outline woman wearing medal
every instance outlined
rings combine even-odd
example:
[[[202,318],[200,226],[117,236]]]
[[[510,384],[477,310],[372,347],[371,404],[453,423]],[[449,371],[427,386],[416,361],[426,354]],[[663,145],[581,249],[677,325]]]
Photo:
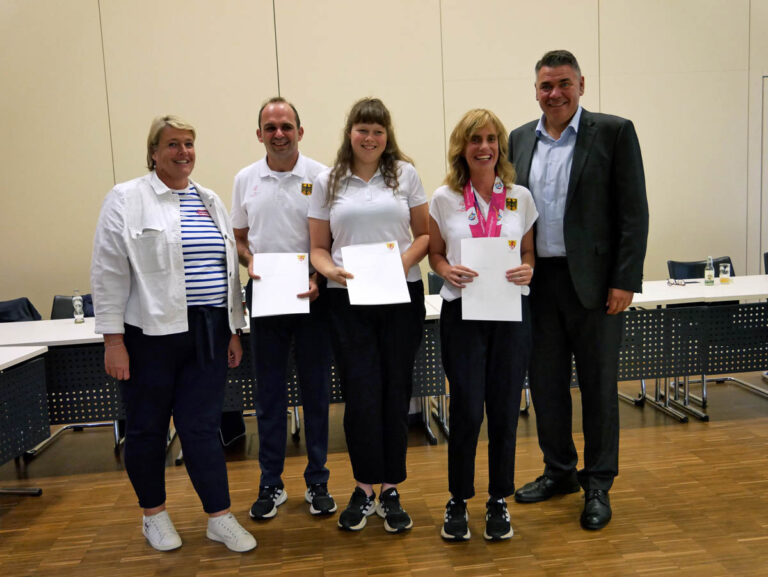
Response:
[[[538,216],[530,190],[514,184],[516,172],[507,158],[506,130],[496,115],[489,110],[475,109],[466,113],[453,130],[449,144],[449,171],[442,186],[435,191],[430,205],[429,242],[429,261],[433,270],[445,280],[441,293],[443,300],[440,323],[443,364],[450,386],[449,488],[451,497],[447,504],[441,535],[444,539],[462,541],[470,538],[466,500],[474,496],[474,465],[478,438],[485,408],[488,418],[488,446],[489,480],[484,537],[489,540],[509,539],[513,534],[505,498],[514,493],[514,475],[516,432],[521,395],[531,347],[528,287],[533,275],[534,255],[533,224]],[[461,264],[461,239],[471,237],[503,237],[519,245],[522,265],[506,271],[506,280],[522,286],[522,322],[462,320],[461,290],[479,274]]]

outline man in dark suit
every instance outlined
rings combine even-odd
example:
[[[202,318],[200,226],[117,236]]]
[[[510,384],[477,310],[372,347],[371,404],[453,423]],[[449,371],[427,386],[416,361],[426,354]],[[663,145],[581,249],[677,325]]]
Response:
[[[619,425],[617,387],[618,353],[622,332],[622,312],[631,304],[634,292],[640,292],[648,229],[648,214],[642,158],[634,126],[628,119],[585,111],[578,103],[584,91],[584,80],[576,58],[566,50],[548,51],[536,65],[536,96],[544,116],[513,131],[509,138],[509,155],[518,172],[518,183],[531,189],[540,216],[536,225],[536,266],[531,288],[534,345],[529,373],[539,440],[545,463],[544,474],[516,491],[515,500],[521,503],[540,502],[555,495],[578,492],[580,485],[585,491],[585,506],[580,521],[585,529],[602,529],[612,517],[608,492],[618,471]],[[584,468],[576,473],[578,457],[572,436],[571,353],[575,358],[581,395],[584,439]]]

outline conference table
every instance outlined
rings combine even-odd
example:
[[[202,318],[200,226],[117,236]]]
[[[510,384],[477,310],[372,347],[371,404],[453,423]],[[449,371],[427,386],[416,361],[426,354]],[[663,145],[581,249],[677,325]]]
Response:
[[[624,332],[619,361],[619,381],[641,381],[641,390],[637,398],[620,392],[620,398],[637,406],[647,404],[682,422],[687,422],[688,414],[707,421],[709,416],[692,406],[691,399],[696,400],[705,408],[707,404],[706,387],[707,375],[720,375],[765,370],[768,366],[768,302],[768,274],[731,277],[729,283],[723,283],[717,278],[714,286],[705,286],[702,278],[677,281],[684,284],[671,284],[666,280],[644,281],[642,293],[635,294],[631,309],[624,313]],[[730,381],[760,396],[768,397],[768,390],[731,376],[719,376],[716,381]],[[689,376],[702,378],[702,396],[698,400],[688,392]],[[427,309],[438,318],[442,300],[438,295],[426,295]],[[648,394],[645,387],[645,379],[656,379],[655,393]],[[436,416],[443,427],[445,411],[441,405]],[[572,384],[579,382],[574,366]],[[735,304],[707,305],[729,301]]]
[[[44,356],[47,397],[47,416],[51,425],[65,425],[39,446],[28,451],[26,456],[33,456],[59,435],[68,429],[110,426],[114,428],[115,447],[119,446],[120,436],[117,421],[124,417],[117,381],[106,375],[103,364],[104,352],[102,335],[95,333],[95,318],[86,318],[83,323],[76,324],[73,319],[65,319],[0,323],[0,348],[23,346],[44,346],[49,348]],[[431,429],[427,402],[429,397],[445,395],[445,379],[441,361],[437,314],[428,310],[424,327],[424,335],[414,366],[414,397],[422,400],[422,423],[429,442],[436,445],[437,439]],[[255,406],[255,381],[248,341],[250,337],[247,327],[243,336],[243,358],[239,367],[229,370],[224,403],[224,411],[251,409]],[[288,377],[288,403],[291,408],[302,405],[296,370],[291,362]],[[343,396],[337,371],[332,366],[331,391],[331,402],[343,402]]]
[[[687,421],[686,413],[705,420],[709,417],[690,405],[687,376],[721,375],[764,370],[768,367],[768,305],[764,300],[768,295],[768,275],[732,277],[731,283],[705,287],[702,280],[688,280],[685,285],[671,285],[666,281],[644,281],[642,294],[636,294],[632,307],[624,316],[624,337],[620,350],[619,381],[641,381],[642,388],[637,398],[623,394],[624,399],[637,405],[648,404],[681,421]],[[36,369],[39,373],[44,364],[45,403],[36,404],[36,423],[46,419],[46,437],[50,425],[91,426],[114,426],[116,447],[119,440],[116,422],[123,414],[117,382],[106,375],[103,368],[103,337],[94,332],[94,318],[86,318],[84,323],[76,324],[69,319],[0,323],[0,352],[6,355],[6,362],[21,365],[34,359],[25,359],[24,354],[38,354]],[[437,441],[430,428],[428,398],[438,397],[438,421],[447,435],[445,396],[445,376],[442,368],[439,331],[439,319],[442,300],[438,295],[425,295],[425,334],[414,368],[414,397],[422,399],[422,417],[429,442]],[[255,386],[249,348],[246,341],[242,365],[229,371],[224,410],[240,410],[253,408]],[[297,407],[302,404],[296,375],[293,369],[288,382],[289,406]],[[666,383],[669,378],[686,379],[683,387],[675,387],[675,397],[682,388],[684,399],[672,398]],[[768,397],[768,391],[732,377],[723,377],[761,396]],[[343,401],[339,379],[334,369],[332,375],[332,401]],[[657,379],[656,394],[647,394],[644,379]],[[705,306],[716,301],[740,301],[734,305]],[[706,408],[706,379],[699,402]],[[11,459],[18,446],[3,455]],[[37,347],[35,353],[18,347]],[[665,382],[665,390],[660,389],[659,381]],[[3,430],[3,441],[9,433]]]
[[[28,450],[49,436],[50,430],[47,409],[44,360],[40,357],[47,352],[47,346],[13,346],[0,348],[0,466],[10,460],[19,458]],[[38,488],[0,488],[0,495],[27,495],[38,496],[43,492]]]

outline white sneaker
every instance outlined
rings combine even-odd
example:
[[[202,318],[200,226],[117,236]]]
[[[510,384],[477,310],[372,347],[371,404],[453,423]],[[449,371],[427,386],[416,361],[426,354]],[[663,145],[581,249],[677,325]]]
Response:
[[[223,543],[229,549],[236,552],[247,552],[257,547],[257,540],[244,528],[239,523],[232,513],[228,513],[224,515],[215,517],[209,517],[206,536],[210,539],[214,541]]]
[[[181,547],[182,542],[166,510],[164,510],[159,513],[149,516],[143,516],[142,532],[151,546],[157,550],[162,551],[169,551]]]

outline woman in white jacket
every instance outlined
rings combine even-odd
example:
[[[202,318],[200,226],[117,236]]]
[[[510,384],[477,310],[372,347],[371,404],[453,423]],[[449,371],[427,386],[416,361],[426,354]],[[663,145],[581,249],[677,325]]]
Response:
[[[165,468],[166,437],[171,415],[181,441],[190,478],[208,515],[207,538],[224,543],[231,550],[242,552],[256,548],[256,541],[231,514],[226,464],[218,436],[227,370],[239,364],[242,352],[238,332],[244,324],[235,240],[226,210],[216,194],[189,179],[195,163],[195,129],[175,116],[156,117],[150,128],[147,145],[148,175],[115,186],[105,199],[97,225],[91,271],[91,280],[97,333],[104,333],[106,373],[118,380],[126,415],[125,466],[144,513],[142,530],[150,545],[161,552],[181,547],[181,540],[166,511]]]

